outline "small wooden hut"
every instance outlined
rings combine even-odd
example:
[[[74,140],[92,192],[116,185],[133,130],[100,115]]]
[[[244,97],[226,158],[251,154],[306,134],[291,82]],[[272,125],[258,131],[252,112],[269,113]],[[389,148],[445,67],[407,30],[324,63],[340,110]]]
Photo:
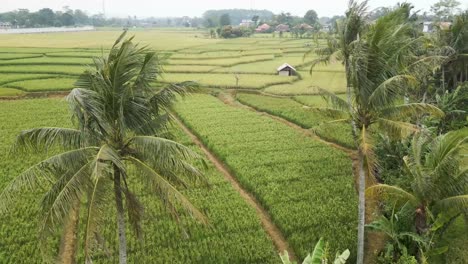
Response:
[[[278,75],[283,76],[292,76],[296,74],[296,69],[292,66],[287,63],[283,63],[280,67],[277,68]]]

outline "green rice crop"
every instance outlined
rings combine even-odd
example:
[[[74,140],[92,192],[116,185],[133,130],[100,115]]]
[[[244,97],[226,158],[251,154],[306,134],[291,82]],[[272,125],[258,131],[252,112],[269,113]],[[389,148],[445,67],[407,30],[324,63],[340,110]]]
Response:
[[[176,105],[176,112],[191,129],[196,132],[206,145],[221,158],[234,173],[241,184],[256,196],[269,213],[299,257],[303,258],[311,250],[311,246],[322,236],[330,243],[330,251],[334,252],[348,248],[353,252],[356,238],[355,227],[357,223],[357,197],[355,193],[350,159],[343,153],[306,136],[290,127],[268,117],[259,115],[249,110],[232,107],[209,95],[193,95]]]
[[[354,144],[351,133],[351,126],[347,123],[337,123],[329,124],[330,118],[317,111],[315,111],[310,107],[304,105],[290,98],[279,98],[250,94],[238,94],[237,99],[241,102],[254,108],[286,119],[304,128],[313,129],[319,136],[328,141],[335,142],[348,148],[354,148]],[[323,107],[327,104],[320,96],[314,96],[318,98],[317,103],[310,106],[317,107]]]
[[[20,73],[18,74],[13,73],[9,74],[0,74],[0,85],[9,84],[7,83],[25,80],[38,79],[49,78],[54,77],[54,75],[42,74],[26,74]]]
[[[114,43],[116,38],[123,32],[119,30],[102,30],[98,31],[79,32],[69,33],[55,33],[33,34],[14,34],[16,35],[4,34],[0,35],[0,47],[29,47],[60,48],[90,48],[99,49],[103,47],[108,48]],[[148,44],[157,50],[176,50],[200,45],[220,42],[220,39],[209,39],[201,37],[204,32],[198,31],[172,31],[153,29],[155,30],[135,31],[130,29],[129,35],[134,35],[137,40],[143,44]]]
[[[66,58],[58,57],[40,57],[36,58],[28,58],[12,60],[0,60],[0,65],[55,65],[83,65],[90,64],[93,62],[91,58],[78,58],[64,57]]]
[[[76,79],[63,78],[54,78],[50,79],[30,80],[12,82],[7,84],[6,86],[21,89],[27,91],[54,91],[71,90],[73,87]]]
[[[339,93],[344,93],[346,90],[346,81],[344,72],[324,72],[314,71],[312,76],[307,72],[300,72],[303,79],[299,81],[292,84],[286,84],[271,86],[265,89],[265,92],[282,95],[294,95],[317,94],[317,87],[328,90],[332,92]]]
[[[164,65],[164,67],[163,68],[165,72],[182,73],[206,73],[218,68],[217,66],[199,65]]]
[[[21,59],[28,58],[41,57],[42,55],[43,54],[25,53],[0,53],[0,61],[4,60]]]
[[[271,85],[277,83],[289,83],[294,81],[297,77],[289,76],[265,75],[245,74],[241,74],[237,75],[239,79],[238,86],[236,84],[236,74],[211,74],[201,73],[197,74],[181,73],[168,73],[163,76],[163,81],[171,83],[186,81],[194,81],[198,83],[202,86],[218,88],[230,88],[253,89],[260,89],[266,86]]]
[[[230,58],[212,59],[190,60],[168,60],[168,63],[172,65],[205,65],[224,66],[228,66],[237,64],[254,62],[259,61],[266,60],[270,60],[274,59],[274,55],[257,55],[255,56],[248,56],[237,58]]]
[[[273,244],[263,229],[254,209],[250,207],[214,167],[209,163],[204,172],[210,184],[210,188],[202,186],[192,186],[182,191],[199,208],[207,215],[211,226],[207,227],[197,224],[193,219],[182,212],[180,220],[185,230],[178,228],[173,219],[164,212],[163,206],[152,194],[142,191],[142,183],[135,182],[136,191],[145,207],[145,215],[143,223],[144,244],[140,244],[133,235],[128,235],[129,263],[268,263],[276,263],[280,261]],[[28,100],[2,101],[0,107],[0,191],[4,188],[10,180],[28,167],[38,162],[43,155],[25,155],[19,158],[9,155],[9,150],[17,134],[24,129],[46,126],[71,126],[67,105],[64,101],[55,99],[36,99]],[[24,192],[11,209],[11,213],[0,215],[0,238],[1,236],[0,263],[42,263],[39,249],[37,232],[38,216],[35,209],[42,194],[41,190],[33,192]],[[115,231],[115,215],[111,209],[105,217],[107,225],[101,230],[106,240],[106,247],[115,253],[117,247],[117,235]],[[174,135],[177,140],[203,155],[184,133],[174,127]],[[102,258],[95,259],[97,263],[117,263],[118,253]],[[84,263],[83,254],[78,254],[78,263]],[[54,239],[56,245],[59,238],[58,234]]]
[[[5,96],[19,96],[24,95],[24,91],[23,91],[16,89],[10,88],[0,87],[0,97]]]
[[[296,56],[288,55],[276,57],[272,60],[237,65],[230,67],[225,67],[215,70],[215,72],[230,72],[253,73],[264,73],[277,74],[277,68],[283,64],[283,63],[287,63],[294,67],[298,67],[301,65],[306,64],[311,62],[313,58],[308,58],[307,57],[305,61],[302,56]]]
[[[23,73],[28,74],[35,73],[65,75],[78,75],[82,73],[86,68],[86,66],[78,66],[72,65],[68,66],[54,65],[0,65],[0,73]]]
[[[296,96],[292,97],[298,102],[304,105],[312,107],[324,107],[328,105],[327,101],[321,96],[319,95],[303,95],[301,96]],[[344,94],[340,94],[336,96],[346,100],[346,95]]]

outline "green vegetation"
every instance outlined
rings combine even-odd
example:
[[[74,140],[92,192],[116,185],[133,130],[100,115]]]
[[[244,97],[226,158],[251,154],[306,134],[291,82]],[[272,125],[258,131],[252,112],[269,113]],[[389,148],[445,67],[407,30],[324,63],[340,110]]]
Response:
[[[325,89],[331,92],[336,93],[345,93],[346,87],[345,72],[325,71],[321,71],[313,72],[312,76],[308,71],[300,71],[300,73],[302,80],[297,82],[292,85],[287,84],[285,85],[276,85],[265,88],[265,92],[273,94],[284,95],[295,95],[318,94],[319,92],[318,88]]]
[[[270,240],[263,229],[254,211],[238,194],[216,169],[209,163],[204,173],[211,186],[193,186],[186,190],[181,190],[193,203],[205,213],[210,222],[211,228],[198,225],[189,217],[180,217],[186,231],[178,227],[171,217],[165,214],[162,204],[154,199],[144,198],[145,214],[142,225],[145,242],[143,247],[133,237],[129,237],[130,250],[129,259],[132,263],[152,263],[156,262],[173,263],[273,263],[280,261]],[[2,101],[0,105],[0,156],[0,190],[3,190],[14,177],[43,158],[42,154],[24,156],[20,159],[10,156],[9,151],[16,137],[21,130],[39,127],[71,126],[66,102],[55,99],[34,99],[30,100]],[[19,201],[10,207],[10,213],[0,215],[0,236],[2,240],[0,250],[0,263],[42,263],[38,246],[39,242],[36,233],[38,216],[35,209],[37,196],[44,193],[40,192],[25,192]],[[109,248],[115,248],[115,222],[112,221],[101,230],[106,236]],[[179,129],[171,129],[176,140],[201,154],[198,148]],[[113,254],[105,259],[100,259],[98,263],[117,263],[117,255]],[[144,191],[143,186],[136,186],[137,191],[142,189],[141,195],[149,196],[151,194]],[[83,255],[79,254],[79,263],[83,262]],[[109,212],[108,217],[113,217]]]
[[[24,95],[24,91],[23,91],[16,89],[10,88],[0,87],[0,97],[18,96]]]
[[[329,117],[306,106],[290,98],[278,98],[249,94],[238,94],[237,99],[241,102],[261,111],[267,112],[273,115],[282,117],[304,128],[314,129],[315,133],[325,140],[337,143],[348,148],[354,148],[354,143],[352,142],[351,131],[348,123],[336,123],[328,124]],[[319,103],[309,106],[319,107],[327,103],[319,96],[308,96]],[[313,100],[308,100],[309,104]]]
[[[217,99],[208,95],[193,95],[176,105],[176,112],[190,128],[201,137],[204,143],[226,163],[244,187],[251,191],[269,212],[273,220],[281,230],[299,257],[305,257],[309,250],[308,246],[314,243],[322,236],[329,240],[332,252],[346,249],[355,243],[356,207],[356,197],[352,182],[351,162],[346,155],[324,144],[307,137],[287,126],[269,118],[260,116],[250,111],[227,106]]]
[[[33,92],[38,91],[62,91],[71,90],[74,86],[76,79],[66,78],[52,78],[50,79],[37,79],[12,82],[7,83],[5,86],[13,88],[21,89],[21,90]]]
[[[140,76],[159,76],[146,82],[134,77],[137,71],[100,78],[115,70],[114,63],[105,70],[85,67],[103,54],[111,61],[117,56],[106,49],[120,32],[109,28],[95,32],[18,35],[0,36],[0,180],[0,193],[13,177],[47,156],[58,154],[70,141],[48,148],[46,154],[36,150],[66,137],[53,129],[29,137],[26,131],[22,136],[28,149],[44,141],[31,155],[7,154],[19,131],[39,126],[72,127],[82,124],[81,132],[96,136],[79,146],[101,146],[104,141],[112,142],[100,155],[90,150],[89,160],[97,165],[93,174],[110,177],[85,177],[90,184],[63,184],[50,177],[40,183],[43,189],[27,189],[20,191],[15,202],[0,197],[0,210],[6,206],[10,212],[0,216],[0,263],[42,263],[40,243],[47,244],[47,253],[63,260],[77,249],[76,263],[82,263],[91,255],[96,263],[117,263],[126,251],[131,263],[280,263],[276,250],[286,244],[301,261],[321,236],[330,242],[330,248],[318,243],[328,261],[336,253],[350,247],[352,263],[423,263],[426,255],[431,263],[464,263],[467,258],[466,181],[466,138],[452,137],[457,129],[466,134],[467,118],[467,94],[468,13],[446,15],[454,22],[450,28],[434,27],[435,32],[424,35],[419,24],[420,19],[408,3],[367,13],[366,5],[351,1],[351,7],[329,33],[306,33],[297,28],[286,34],[255,34],[248,38],[219,39],[221,31],[192,29],[131,29],[137,40],[158,50],[161,65],[149,63]],[[188,97],[172,109],[228,168],[249,195],[253,195],[262,207],[256,212],[210,163],[204,172],[206,177],[192,177],[180,173],[204,168],[200,150],[177,128],[165,128],[166,110],[146,119],[148,126],[137,124],[155,110],[148,105],[167,107],[189,81],[197,81],[201,87],[200,92],[219,95],[219,99],[205,94]],[[178,165],[178,154],[185,162],[177,173],[163,173],[172,184],[172,195],[167,195],[167,189],[141,180],[141,176],[156,175],[146,168],[137,170],[132,158],[144,159],[157,170],[164,170],[167,164]],[[56,100],[30,100],[8,101],[3,97],[41,97],[75,87],[85,88],[72,93],[79,102],[77,123],[71,124],[65,113],[66,103]],[[143,223],[141,230],[136,224],[117,229],[116,215],[120,216],[109,184],[117,173],[122,180],[119,188],[127,198],[125,223]],[[170,144],[174,140],[188,146],[167,152],[157,146],[135,149],[135,142],[121,140],[143,134]],[[273,115],[314,131],[319,137],[357,150],[345,154],[309,136],[295,126],[288,126]],[[52,221],[41,225],[53,227],[48,238],[33,236],[38,230],[35,219],[44,219],[43,209],[53,208]],[[287,62],[298,70],[297,76],[278,76],[276,68]],[[273,22],[295,24],[303,19],[283,13],[272,18]],[[202,213],[211,222],[209,227],[199,225],[183,208],[185,204],[203,222]],[[114,100],[101,100],[110,88],[127,91]],[[96,246],[100,239],[87,235],[98,226],[108,251]],[[51,207],[55,189],[74,187]],[[283,234],[273,235],[264,220],[270,218]],[[88,187],[105,181],[107,191],[90,192]],[[96,74],[87,78],[74,82],[87,69]],[[77,236],[80,246],[76,247],[73,229],[80,218]],[[306,20],[317,26],[314,12],[309,11]],[[67,163],[67,171],[75,169],[78,158]],[[49,168],[52,173],[65,166],[59,163]],[[103,201],[90,199],[95,193],[102,194]],[[146,206],[144,216],[139,204],[133,194]],[[166,208],[175,215],[176,222],[166,214]],[[151,95],[161,95],[160,99],[148,101]],[[137,236],[121,237],[134,230]],[[89,217],[97,211],[103,218]],[[277,237],[285,236],[284,243],[278,243]],[[141,150],[151,154],[134,156]],[[142,245],[137,234],[144,234]],[[118,112],[115,105],[125,104]],[[36,182],[28,180],[28,188]]]
[[[177,73],[168,73],[162,76],[164,82],[172,83],[186,81],[194,81],[203,86],[218,88],[230,88],[253,89],[260,89],[276,83],[291,83],[297,78],[293,76],[277,76],[254,74],[214,74],[193,74],[183,73],[185,74]]]

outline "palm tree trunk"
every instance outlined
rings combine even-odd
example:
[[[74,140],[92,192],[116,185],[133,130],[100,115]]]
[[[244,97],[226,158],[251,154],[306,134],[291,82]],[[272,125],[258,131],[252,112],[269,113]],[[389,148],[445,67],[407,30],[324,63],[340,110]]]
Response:
[[[67,264],[76,264],[77,241],[78,229],[79,222],[80,202],[78,199],[74,204],[73,208],[72,208],[64,228],[61,240],[61,244],[59,252],[59,256],[58,263]]]
[[[347,93],[346,91],[347,96],[348,110],[351,115],[353,113],[352,102],[352,98],[351,83],[349,69],[348,61],[346,61],[345,64],[345,69],[347,85]],[[358,145],[357,134],[357,129],[355,121],[351,117],[352,135],[357,148]]]
[[[127,264],[127,249],[125,227],[125,220],[123,202],[122,197],[121,186],[120,171],[116,168],[114,168],[114,187],[115,197],[117,212],[117,221],[119,241],[119,264]]]
[[[365,181],[364,160],[364,156],[362,152],[358,150],[359,160],[359,184],[358,188],[359,192],[358,194],[359,198],[358,211],[358,235],[357,258],[357,264],[364,264],[364,252],[365,232],[364,227],[365,229]]]
[[[359,172],[358,187],[358,195],[359,199],[358,210],[358,230],[357,253],[357,264],[364,264],[364,256],[365,234],[364,230],[365,224],[365,182],[364,163],[364,159],[362,151],[358,151]],[[352,101],[351,80],[349,74],[349,68],[348,61],[345,62],[345,67],[347,83],[347,99],[349,111],[351,115],[353,112]],[[357,148],[359,149],[359,146],[357,134],[357,128],[355,120],[351,117],[352,135],[353,139]]]

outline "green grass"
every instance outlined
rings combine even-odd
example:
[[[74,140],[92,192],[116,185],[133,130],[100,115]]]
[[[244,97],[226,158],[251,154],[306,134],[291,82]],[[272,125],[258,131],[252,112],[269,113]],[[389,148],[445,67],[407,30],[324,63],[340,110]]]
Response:
[[[0,61],[6,60],[19,59],[29,58],[40,57],[42,56],[42,54],[26,53],[0,53]]]
[[[0,87],[0,97],[19,96],[24,95],[24,91],[23,91],[16,89],[10,88]]]
[[[299,96],[294,96],[293,99],[302,104],[307,106],[314,107],[324,107],[328,106],[328,104],[326,100],[320,95],[301,95]],[[346,100],[346,94],[338,94],[337,96],[343,99],[344,100]]]
[[[31,92],[42,91],[58,91],[71,90],[76,82],[76,79],[64,78],[50,78],[52,79],[29,80],[14,82],[8,83],[6,86],[13,88],[16,88]]]
[[[30,34],[14,34],[16,35],[4,34],[0,35],[0,47],[31,47],[64,48],[108,48],[113,44],[115,40],[121,33],[121,31],[90,31],[88,32],[60,33]],[[215,43],[221,41],[220,39],[209,39],[201,37],[205,32],[197,31],[169,31],[157,30],[135,31],[129,30],[129,35],[135,35],[135,39],[144,44],[148,44],[152,47],[158,50],[176,50],[206,44]]]
[[[241,102],[254,108],[283,118],[292,122],[304,128],[313,129],[317,135],[326,140],[348,148],[354,148],[354,143],[352,139],[350,124],[344,123],[329,124],[330,118],[318,112],[311,110],[312,109],[290,98],[277,98],[266,96],[247,94],[238,94],[237,99]],[[325,106],[326,102],[319,96],[315,96],[316,104],[310,106],[320,107]]]
[[[40,57],[36,58],[30,58],[11,60],[0,60],[0,65],[55,65],[53,64],[60,65],[83,65],[90,64],[93,62],[91,58],[80,58],[64,57],[66,58],[60,57]]]
[[[231,58],[209,59],[205,59],[199,60],[201,59],[183,60],[179,59],[175,60],[168,60],[168,63],[172,65],[204,65],[225,66],[229,66],[237,64],[255,62],[265,60],[270,60],[274,59],[274,55],[255,55],[253,56],[247,56],[236,58]]]
[[[266,86],[271,85],[275,83],[288,83],[294,81],[297,77],[281,76],[274,75],[246,74],[239,74],[239,79],[238,88],[236,85],[236,79],[234,74],[209,74],[203,73],[199,74],[181,73],[168,73],[163,76],[163,81],[172,83],[186,81],[194,81],[198,83],[202,86],[218,88],[230,88],[253,89],[260,89]]]
[[[309,72],[301,71],[300,73],[303,79],[299,81],[292,84],[286,84],[271,86],[265,89],[265,92],[273,94],[284,95],[296,95],[317,94],[318,92],[317,87],[328,90],[335,93],[344,93],[346,90],[346,81],[344,72],[325,71],[319,72],[320,71],[313,72],[312,77]]]
[[[0,74],[0,85],[8,84],[8,83],[17,81],[33,79],[38,79],[49,78],[54,77],[54,75],[42,74],[21,74],[23,73],[17,74],[12,73],[10,74]]]
[[[222,68],[215,70],[215,72],[235,72],[258,73],[262,73],[277,74],[277,68],[284,63],[288,63],[294,67],[297,67],[301,65],[311,61],[311,58],[309,58],[304,61],[302,56],[284,55],[286,56],[282,56],[276,57],[272,60],[236,65],[235,66]]]
[[[80,75],[86,68],[86,66],[70,65],[65,66],[61,65],[0,65],[0,73],[21,73],[28,74],[35,73],[63,75]]]
[[[222,159],[235,174],[240,183],[257,197],[269,213],[299,257],[303,259],[322,235],[329,242],[331,253],[348,248],[354,253],[356,235],[357,197],[354,190],[351,163],[348,157],[341,152],[302,134],[286,125],[267,117],[259,115],[248,110],[227,106],[217,99],[208,95],[193,95],[176,105],[176,112],[191,129],[200,136],[204,143]]]
[[[182,73],[206,73],[218,68],[217,66],[201,65],[164,65],[164,67],[163,68],[165,72]]]
[[[166,214],[161,203],[149,193],[143,191],[140,183],[132,184],[145,206],[145,215],[143,222],[144,245],[140,246],[132,234],[128,233],[129,263],[239,263],[279,263],[280,261],[272,242],[263,229],[254,209],[249,206],[215,168],[210,163],[204,172],[212,188],[193,186],[186,190],[182,190],[195,205],[205,212],[212,227],[204,227],[198,224],[190,217],[182,213],[180,220],[185,226],[188,236],[183,235],[182,229],[178,229],[173,219]],[[9,156],[9,150],[16,135],[23,129],[46,126],[71,126],[67,105],[64,101],[53,99],[36,99],[30,100],[1,101],[0,109],[0,191],[18,174],[41,159],[41,155]],[[24,263],[37,264],[42,263],[36,234],[38,221],[38,216],[34,211],[43,192],[38,191],[25,191],[11,209],[11,213],[0,215],[0,263]],[[105,235],[106,247],[115,253],[117,237],[114,218],[110,211],[105,217],[107,226],[100,230]],[[195,145],[178,129],[174,129],[175,139],[203,155]],[[118,254],[112,254],[108,257],[96,259],[96,263],[117,263]],[[77,263],[85,263],[81,252]],[[57,245],[58,236],[53,239]],[[133,182],[135,177],[130,176]]]

